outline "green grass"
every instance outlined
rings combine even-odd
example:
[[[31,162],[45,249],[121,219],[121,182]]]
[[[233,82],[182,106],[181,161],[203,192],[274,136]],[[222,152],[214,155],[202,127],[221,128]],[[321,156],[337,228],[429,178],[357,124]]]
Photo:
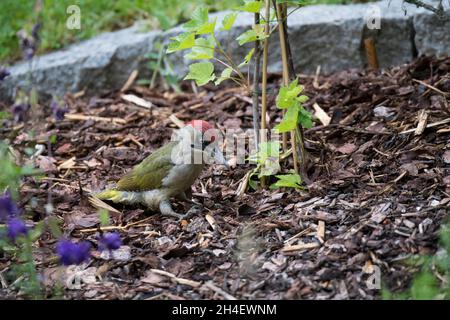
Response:
[[[42,40],[38,54],[58,49],[77,41],[89,38],[104,31],[112,31],[132,25],[137,20],[147,20],[150,27],[166,29],[187,19],[196,6],[203,4],[209,5],[211,11],[217,11],[231,8],[242,2],[238,0],[116,0],[42,0],[43,5],[41,13],[42,29],[40,36]],[[22,27],[29,31],[37,19],[38,14],[34,10],[35,0],[0,0],[0,62],[9,63],[20,58],[20,50],[16,34]],[[65,25],[69,16],[66,12],[66,7],[75,4],[81,8],[81,30],[68,30]],[[351,2],[351,0],[304,0],[310,3],[342,3]]]

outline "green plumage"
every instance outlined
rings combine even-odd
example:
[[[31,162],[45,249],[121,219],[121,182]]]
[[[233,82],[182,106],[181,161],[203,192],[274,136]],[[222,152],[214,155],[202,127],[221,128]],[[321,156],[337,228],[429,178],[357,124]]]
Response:
[[[175,146],[177,142],[169,142],[169,143],[160,148],[146,158],[139,164],[121,178],[113,189],[106,189],[95,194],[95,197],[101,200],[109,200],[117,203],[127,201],[131,203],[140,198],[136,198],[140,192],[153,190],[161,188],[163,179],[169,174],[169,172],[174,166],[171,160],[171,155],[173,147]]]
[[[171,159],[172,148],[178,143],[176,142],[169,142],[169,143],[160,148],[143,160],[140,164],[135,166],[131,171],[126,174],[118,181],[116,190],[125,191],[147,191],[160,188],[162,184],[162,180],[167,176],[171,168],[173,168],[173,163]]]
[[[110,200],[114,202],[119,202],[121,199],[121,192],[117,190],[109,189],[103,191],[96,193],[95,192],[95,197],[101,200]]]

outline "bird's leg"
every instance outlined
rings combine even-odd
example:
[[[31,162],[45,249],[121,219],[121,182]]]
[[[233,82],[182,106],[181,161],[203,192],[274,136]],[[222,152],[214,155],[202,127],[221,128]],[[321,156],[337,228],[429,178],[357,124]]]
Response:
[[[184,191],[178,194],[176,197],[178,200],[187,202],[188,203],[199,206],[202,206],[202,204],[193,200],[189,197],[188,196],[187,194],[188,192],[191,197],[192,195],[192,194],[190,190],[186,190],[188,191]]]
[[[194,206],[190,209],[184,215],[178,213],[173,210],[169,201],[167,200],[162,200],[159,206],[160,211],[162,215],[167,216],[178,218],[180,220],[190,218],[192,215],[196,213],[198,208]]]

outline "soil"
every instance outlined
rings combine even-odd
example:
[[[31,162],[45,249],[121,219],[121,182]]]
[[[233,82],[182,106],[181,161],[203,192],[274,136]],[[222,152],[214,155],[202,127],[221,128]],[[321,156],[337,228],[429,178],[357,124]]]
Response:
[[[314,127],[305,131],[309,183],[306,190],[282,189],[260,189],[237,195],[237,191],[252,164],[238,165],[228,169],[222,166],[209,166],[192,187],[193,199],[203,204],[203,212],[180,222],[136,206],[111,205],[117,210],[111,213],[109,230],[119,231],[125,244],[111,256],[95,252],[87,265],[65,268],[66,289],[63,297],[72,299],[380,299],[381,291],[368,285],[369,276],[380,270],[382,285],[396,293],[408,288],[415,268],[404,262],[413,255],[434,253],[438,246],[438,229],[450,212],[450,58],[421,57],[410,64],[377,72],[352,70],[328,76],[299,76],[310,99],[304,106],[312,111],[315,103],[331,117],[331,123],[325,126],[316,118]],[[99,220],[97,211],[88,201],[89,191],[103,189],[169,140],[175,125],[173,115],[183,121],[202,119],[216,123],[218,128],[252,128],[251,101],[242,88],[205,86],[194,93],[190,85],[184,84],[182,93],[136,86],[126,91],[154,104],[149,110],[122,99],[123,92],[112,92],[105,96],[89,98],[79,94],[66,96],[71,116],[55,122],[47,105],[36,111],[22,125],[7,121],[1,129],[0,138],[9,140],[20,164],[31,163],[46,173],[44,178],[26,177],[21,187],[21,205],[26,211],[29,224],[48,218],[45,205],[50,202],[67,238],[91,241],[95,247],[98,234]],[[49,298],[61,275],[54,254],[56,239],[47,231],[35,244],[35,259]],[[282,118],[275,105],[275,95],[281,81],[279,75],[271,75],[269,87],[270,127]],[[0,297],[24,298],[6,282],[0,288]],[[12,261],[0,254],[0,269],[3,274],[12,268]],[[31,159],[24,150],[43,144],[42,154]],[[190,204],[174,201],[175,207],[180,212],[189,208]],[[282,168],[293,168],[289,159],[282,164]],[[79,115],[102,117],[87,120]],[[50,136],[56,136],[56,143],[48,143]]]

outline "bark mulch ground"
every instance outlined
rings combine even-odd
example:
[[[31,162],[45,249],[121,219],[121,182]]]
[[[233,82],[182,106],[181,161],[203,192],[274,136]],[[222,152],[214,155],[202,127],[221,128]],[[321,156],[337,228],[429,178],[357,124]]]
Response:
[[[331,118],[331,125],[325,126],[316,121],[315,127],[306,131],[306,148],[309,154],[308,175],[312,182],[306,192],[287,189],[249,191],[240,197],[235,193],[252,164],[235,166],[230,171],[220,166],[209,167],[193,187],[193,198],[204,205],[203,213],[181,223],[148,211],[142,207],[114,206],[119,211],[111,213],[111,229],[119,230],[125,244],[110,260],[107,254],[96,253],[87,266],[67,268],[65,298],[84,299],[236,299],[375,299],[380,297],[380,290],[368,288],[366,280],[379,266],[383,283],[393,292],[407,289],[415,269],[403,262],[413,255],[436,252],[439,226],[449,214],[450,192],[450,58],[421,57],[411,64],[378,72],[348,71],[325,77],[299,76],[310,100],[305,105],[311,111],[316,102]],[[21,163],[33,163],[47,173],[45,179],[26,178],[21,188],[22,204],[30,214],[30,220],[39,221],[46,217],[44,206],[50,199],[66,236],[96,242],[98,215],[87,199],[90,190],[100,190],[169,140],[175,126],[170,116],[186,121],[196,118],[215,122],[219,128],[251,128],[251,101],[239,87],[202,88],[196,93],[176,93],[137,86],[127,91],[154,104],[147,110],[121,98],[122,93],[114,92],[102,97],[68,96],[70,116],[63,121],[55,122],[47,111],[31,117],[22,125],[5,123],[1,131],[2,138],[8,138]],[[45,233],[36,244],[36,263],[49,290],[60,278],[53,254],[56,240]],[[272,127],[281,118],[272,93],[269,100]],[[32,160],[27,157],[24,149],[44,144],[43,152]],[[269,91],[275,93],[281,79],[274,74],[271,78]],[[11,262],[0,256],[0,269],[4,272],[11,268]],[[2,295],[6,297],[21,296],[3,284]],[[175,208],[181,212],[190,206],[179,202]],[[55,145],[46,143],[51,135],[57,136]]]

